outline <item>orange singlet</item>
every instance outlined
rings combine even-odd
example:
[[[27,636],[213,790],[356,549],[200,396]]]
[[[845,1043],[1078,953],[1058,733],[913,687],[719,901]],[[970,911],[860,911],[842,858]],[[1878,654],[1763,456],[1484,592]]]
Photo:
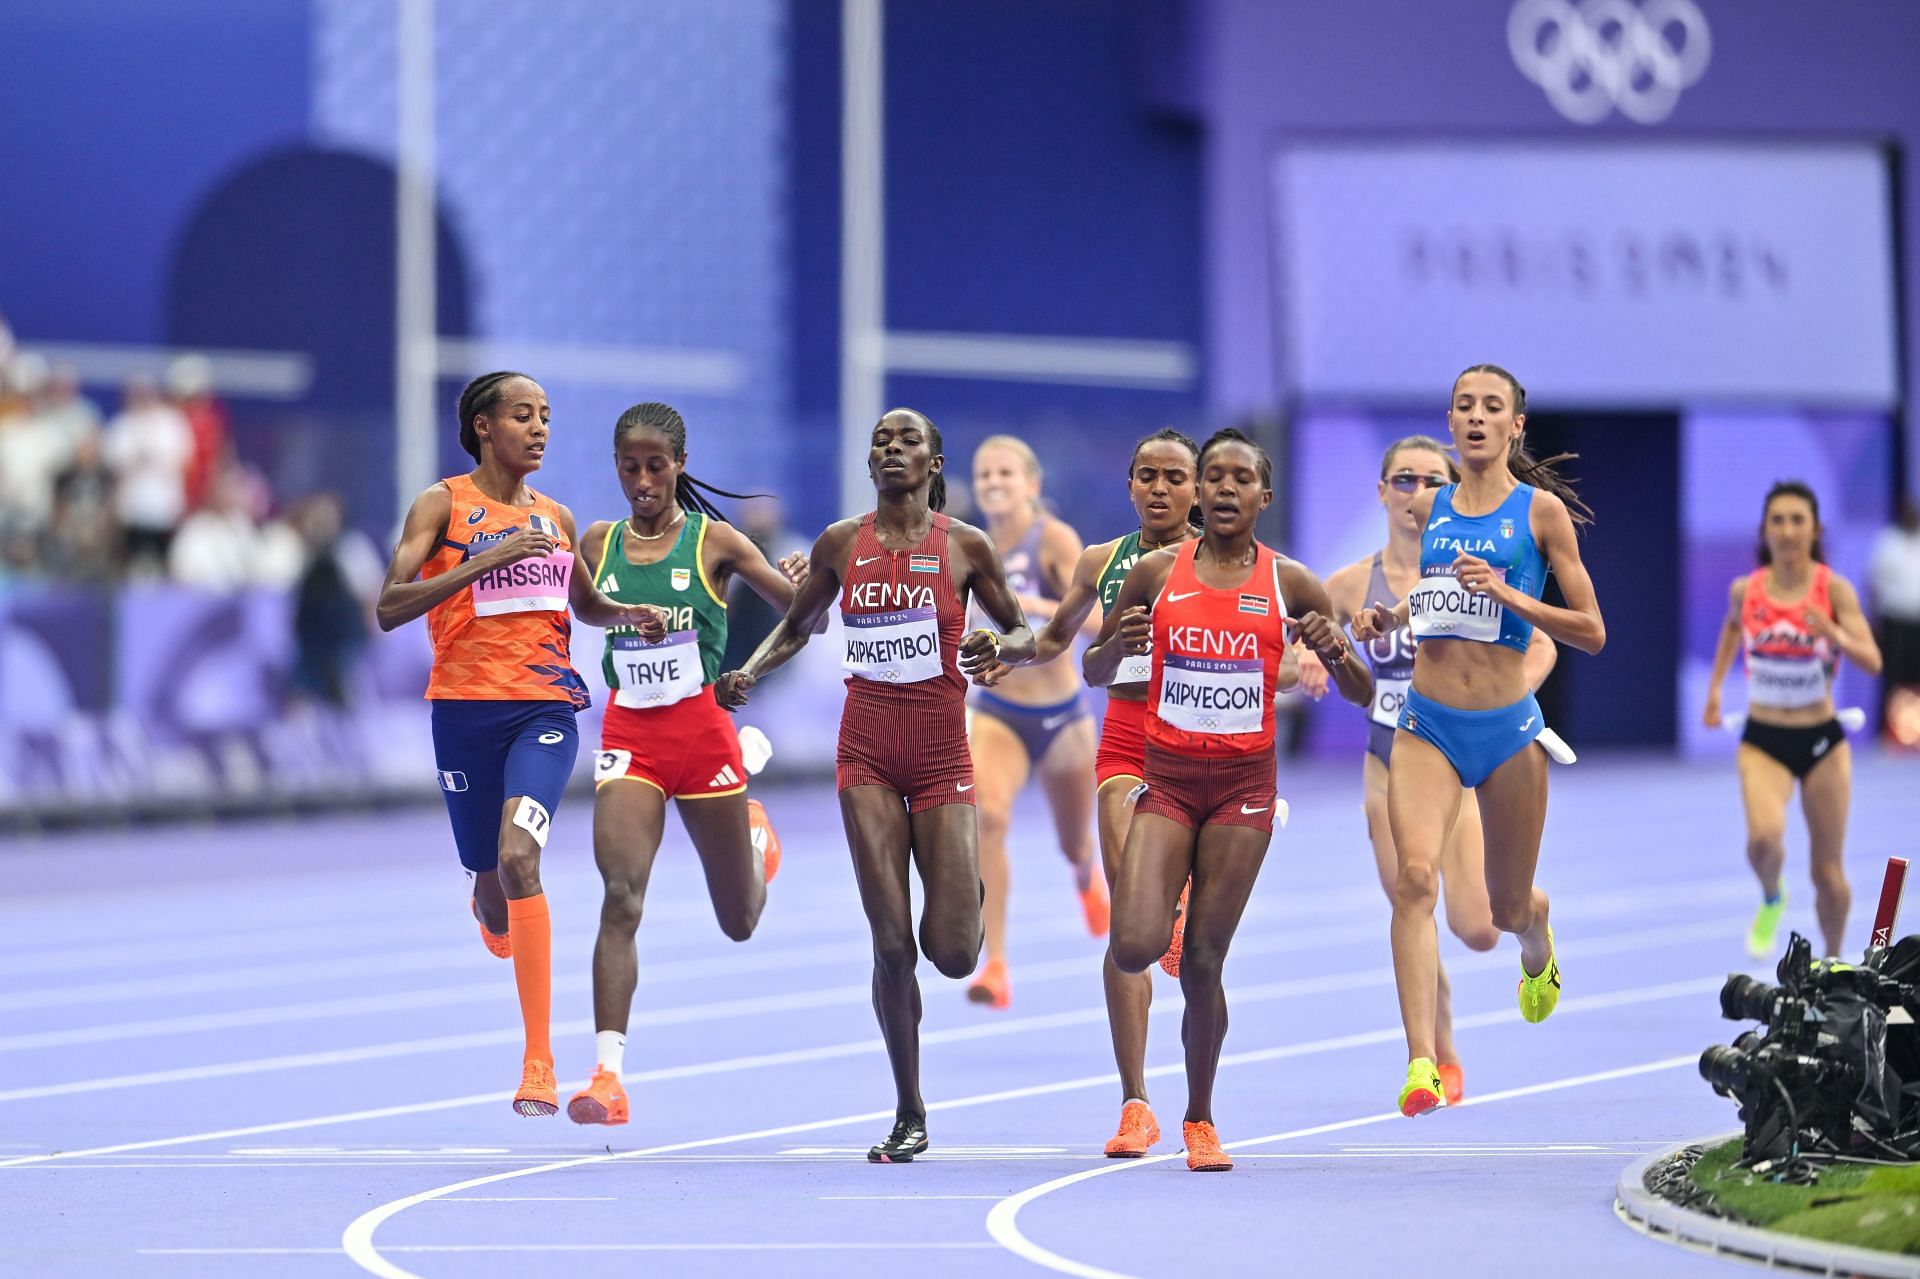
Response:
[[[523,527],[535,526],[555,537],[560,547],[547,557],[527,560],[491,572],[429,610],[428,625],[433,648],[433,664],[426,699],[456,701],[566,701],[578,709],[588,705],[587,687],[570,664],[569,586],[574,556],[555,502],[536,492],[531,507],[509,505],[486,497],[466,474],[445,478],[453,507],[440,545],[422,568],[423,581],[446,573]]]

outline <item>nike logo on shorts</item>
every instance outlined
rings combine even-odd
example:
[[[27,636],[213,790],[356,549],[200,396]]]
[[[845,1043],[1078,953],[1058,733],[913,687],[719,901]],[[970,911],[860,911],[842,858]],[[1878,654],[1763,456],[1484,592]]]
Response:
[[[1535,721],[1535,717],[1528,717],[1519,727],[1519,732],[1526,732]]]
[[[1263,806],[1251,808],[1242,803],[1240,811],[1243,815],[1253,815],[1267,811],[1269,806]]]
[[[881,556],[860,558],[855,560],[855,566],[863,566],[868,563],[878,560]]]
[[[1170,603],[1176,603],[1187,598],[1190,598],[1201,593],[1197,590],[1192,592],[1178,593],[1170,593],[1167,598]]]
[[[974,784],[956,784],[956,791],[962,793],[969,791],[974,788]]]

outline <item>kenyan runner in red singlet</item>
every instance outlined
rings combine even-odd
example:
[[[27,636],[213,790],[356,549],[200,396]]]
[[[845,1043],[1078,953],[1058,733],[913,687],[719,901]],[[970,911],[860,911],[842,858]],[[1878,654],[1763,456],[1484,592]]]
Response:
[[[1274,700],[1291,631],[1316,651],[1345,699],[1362,706],[1372,699],[1372,677],[1333,623],[1325,587],[1312,572],[1255,541],[1255,520],[1271,501],[1271,466],[1264,452],[1237,431],[1216,432],[1199,453],[1199,501],[1206,522],[1202,538],[1144,556],[1128,575],[1083,666],[1090,682],[1109,682],[1127,655],[1151,654],[1144,783],[1114,885],[1110,954],[1120,971],[1138,973],[1161,957],[1172,940],[1177,899],[1190,879],[1180,974],[1189,1099],[1183,1128],[1188,1167],[1196,1172],[1231,1169],[1212,1121],[1212,1087],[1227,1023],[1221,968],[1270,842],[1275,809]]]
[[[812,549],[808,574],[786,616],[741,669],[720,676],[715,696],[728,709],[743,705],[756,679],[798,653],[839,595],[847,692],[837,758],[840,803],[874,947],[874,999],[897,1091],[896,1122],[887,1138],[868,1151],[870,1162],[907,1162],[928,1147],[918,1065],[919,993],[908,865],[919,865],[926,901],[919,931],[920,947],[944,975],[958,979],[972,973],[983,940],[973,775],[965,730],[965,679],[995,661],[1012,667],[1031,660],[1035,642],[990,539],[978,529],[939,514],[945,498],[940,434],[920,412],[897,408],[880,419],[872,434],[868,466],[879,496],[875,512],[830,525]],[[962,637],[969,595],[1003,633],[979,630]]]

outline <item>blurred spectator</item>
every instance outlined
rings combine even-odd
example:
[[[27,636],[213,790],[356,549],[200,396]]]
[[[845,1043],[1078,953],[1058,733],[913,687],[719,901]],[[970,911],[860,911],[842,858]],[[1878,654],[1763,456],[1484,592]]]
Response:
[[[261,531],[250,508],[248,479],[238,467],[226,467],[214,479],[205,505],[187,517],[171,542],[168,554],[169,575],[180,584],[221,592],[233,592],[258,580],[262,542]]]
[[[344,527],[340,503],[334,495],[325,492],[310,498],[301,511],[299,521],[308,557],[294,589],[294,634],[296,654],[290,681],[295,694],[335,707],[346,705],[352,685],[352,675],[370,635],[369,614],[384,575],[384,566],[371,540],[357,530]]]
[[[1882,722],[1886,724],[1888,707],[1897,689],[1920,687],[1920,503],[1911,497],[1903,500],[1896,525],[1883,530],[1875,542],[1870,561],[1869,578],[1871,600],[1880,625],[1879,641],[1884,661],[1881,683]]]
[[[104,459],[101,438],[97,433],[82,438],[68,467],[55,479],[52,516],[43,556],[43,569],[57,580],[98,583],[111,579],[120,563],[119,530],[113,509],[113,476]]]
[[[751,589],[736,575],[730,585],[728,603],[728,638],[722,660],[721,670],[738,669],[778,622],[782,614]],[[774,563],[793,550],[807,551],[809,545],[786,524],[784,505],[776,496],[758,496],[744,500],[733,513],[739,529]]]
[[[0,437],[0,509],[10,528],[22,529],[37,542],[44,537],[51,523],[56,478],[71,465],[79,444],[99,431],[98,413],[78,392],[77,382],[70,369],[52,370],[41,356],[30,353],[17,356],[8,366],[8,381],[21,396]]]
[[[165,566],[168,548],[186,510],[185,475],[193,456],[193,434],[183,414],[161,399],[152,381],[138,376],[126,382],[123,409],[107,426],[106,457],[116,477],[116,509],[125,529],[125,545],[129,572],[154,572]]]
[[[213,370],[210,361],[203,355],[185,355],[173,361],[167,371],[167,388],[174,404],[184,416],[192,434],[193,451],[184,476],[187,510],[199,510],[209,499],[213,484],[227,458],[230,429],[229,415],[224,405],[212,396]]]

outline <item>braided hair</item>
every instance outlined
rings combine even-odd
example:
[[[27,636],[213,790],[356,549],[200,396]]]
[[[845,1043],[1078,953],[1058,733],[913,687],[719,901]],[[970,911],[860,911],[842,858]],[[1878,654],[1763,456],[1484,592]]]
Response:
[[[1194,458],[1196,471],[1199,465],[1200,445],[1189,436],[1171,427],[1166,427],[1137,441],[1129,463],[1128,472],[1130,479],[1141,449],[1150,444],[1164,442],[1175,443],[1187,450]],[[1197,530],[1203,526],[1203,512],[1196,501],[1187,514],[1187,523]]]
[[[1206,456],[1216,448],[1231,443],[1242,443],[1256,454],[1258,473],[1264,490],[1272,491],[1272,468],[1271,461],[1265,449],[1245,433],[1236,428],[1229,427],[1218,430],[1209,437],[1199,451],[1199,464],[1204,465]]]
[[[474,421],[477,416],[487,412],[505,398],[504,386],[513,379],[523,378],[534,381],[529,375],[515,371],[496,371],[480,375],[468,383],[461,393],[457,405],[459,425],[459,437],[462,448],[478,462],[481,460],[481,448]]]
[[[671,406],[660,402],[645,402],[630,407],[617,420],[614,430],[614,442],[616,449],[629,434],[642,429],[656,430],[666,438],[676,461],[684,463],[686,455],[686,428],[682,415]],[[712,519],[726,522],[726,516],[707,494],[744,500],[766,496],[762,494],[744,494],[722,489],[697,480],[682,468],[675,481],[675,499],[683,509],[696,511]]]
[[[943,459],[944,455],[942,438],[938,427],[923,413],[914,409],[902,407],[889,410],[883,415],[880,422],[899,415],[911,415],[924,426],[932,458]],[[928,505],[930,510],[937,513],[944,511],[947,503],[947,489],[944,474],[936,471],[931,476],[928,495]]]
[[[1578,453],[1565,452],[1543,459],[1534,459],[1524,444],[1524,435],[1518,435],[1511,442],[1507,458],[1508,470],[1518,481],[1552,493],[1563,501],[1576,525],[1591,525],[1594,519],[1593,511],[1577,494],[1572,480],[1557,469],[1559,463],[1577,460]],[[1453,383],[1456,388],[1463,377],[1475,373],[1487,373],[1503,379],[1510,387],[1514,416],[1522,416],[1526,411],[1526,391],[1513,374],[1496,364],[1482,363],[1463,370]]]

